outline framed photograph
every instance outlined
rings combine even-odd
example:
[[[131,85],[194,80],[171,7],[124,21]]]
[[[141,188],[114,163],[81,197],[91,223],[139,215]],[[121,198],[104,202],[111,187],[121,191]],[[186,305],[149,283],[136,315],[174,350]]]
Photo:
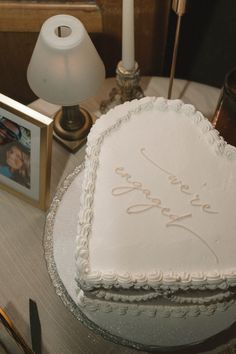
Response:
[[[0,187],[5,190],[41,209],[46,210],[49,204],[50,176],[51,174],[51,161],[52,139],[53,120],[14,100],[4,95],[0,94]]]

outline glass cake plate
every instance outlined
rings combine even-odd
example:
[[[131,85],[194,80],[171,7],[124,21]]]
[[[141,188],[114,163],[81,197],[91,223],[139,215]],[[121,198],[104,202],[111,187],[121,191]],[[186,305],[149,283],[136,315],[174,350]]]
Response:
[[[113,342],[141,350],[154,351],[179,351],[183,354],[191,352],[196,353],[215,353],[216,348],[223,350],[226,345],[233,344],[236,331],[236,304],[223,311],[217,311],[213,314],[208,315],[184,318],[159,316],[157,312],[156,316],[149,316],[145,314],[134,316],[130,316],[113,311],[109,312],[96,311],[79,305],[77,300],[76,291],[74,254],[75,246],[75,236],[77,232],[77,217],[79,209],[79,202],[84,172],[84,164],[80,164],[66,179],[57,191],[48,213],[45,226],[44,243],[45,255],[48,271],[57,293],[65,305],[75,316],[81,322],[96,333]]]

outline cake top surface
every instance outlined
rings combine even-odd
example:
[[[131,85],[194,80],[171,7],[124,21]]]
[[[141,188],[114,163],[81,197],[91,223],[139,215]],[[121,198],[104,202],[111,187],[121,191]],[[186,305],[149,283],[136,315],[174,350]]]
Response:
[[[112,287],[153,289],[162,288],[176,289],[189,287],[196,288],[223,288],[236,285],[235,235],[236,223],[234,208],[236,197],[236,149],[226,143],[205,117],[191,105],[185,104],[179,100],[166,100],[162,98],[147,97],[126,103],[110,111],[96,122],[89,135],[87,145],[83,186],[76,244],[77,279],[83,289],[88,290],[99,287]]]

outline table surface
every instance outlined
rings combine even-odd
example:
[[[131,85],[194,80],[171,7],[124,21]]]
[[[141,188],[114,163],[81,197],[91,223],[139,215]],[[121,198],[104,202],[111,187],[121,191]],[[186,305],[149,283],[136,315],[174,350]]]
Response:
[[[37,303],[42,330],[43,354],[75,354],[114,353],[119,354],[144,353],[106,341],[100,336],[95,334],[80,323],[64,305],[57,295],[49,277],[44,257],[43,241],[46,213],[34,207],[4,191],[0,190],[1,203],[0,208],[0,240],[1,244],[0,253],[0,305],[8,314],[27,342],[30,344],[29,311],[29,297]],[[219,89],[196,83],[174,79],[172,98],[182,99],[186,103],[191,103],[207,117],[211,119],[219,97]],[[64,179],[75,167],[83,161],[86,147],[81,148],[75,155],[68,152],[54,140],[52,150],[51,199]],[[166,96],[168,91],[168,78],[144,77],[140,82],[146,96]],[[116,86],[115,79],[105,79],[104,84],[96,97],[85,102],[83,106],[98,117],[100,102],[107,98],[112,88]],[[60,107],[50,104],[38,99],[29,106],[47,115],[52,117]]]

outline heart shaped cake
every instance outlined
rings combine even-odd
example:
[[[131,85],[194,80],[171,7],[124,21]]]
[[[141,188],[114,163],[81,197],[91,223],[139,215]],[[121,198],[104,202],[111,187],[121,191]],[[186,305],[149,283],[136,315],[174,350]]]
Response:
[[[235,211],[236,189],[236,148],[227,144],[206,118],[192,106],[179,100],[167,100],[163,98],[148,97],[118,106],[96,121],[88,137],[80,211],[78,218],[78,233],[76,239],[76,280],[84,301],[94,306],[98,300],[112,309],[112,305],[122,304],[121,308],[128,310],[137,305],[144,311],[186,315],[193,311],[213,313],[235,299],[236,281],[235,235],[236,225]]]

